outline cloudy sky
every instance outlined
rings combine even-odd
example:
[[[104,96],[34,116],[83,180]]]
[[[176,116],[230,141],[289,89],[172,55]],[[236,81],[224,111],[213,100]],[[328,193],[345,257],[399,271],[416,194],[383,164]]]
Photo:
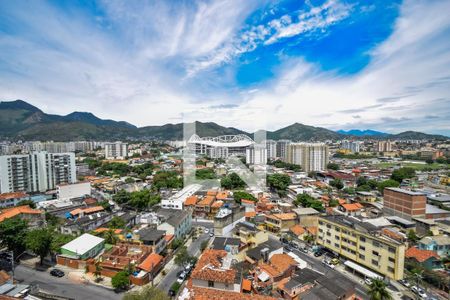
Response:
[[[89,111],[102,118],[124,120],[139,126],[181,122],[194,120],[210,121],[247,130],[263,128],[273,130],[296,122],[334,129],[372,129],[395,133],[406,130],[413,130],[450,135],[450,33],[450,0],[382,1],[319,0],[299,1],[232,0],[228,1],[128,1],[0,1],[0,100],[23,99],[49,113],[67,114],[73,111]]]

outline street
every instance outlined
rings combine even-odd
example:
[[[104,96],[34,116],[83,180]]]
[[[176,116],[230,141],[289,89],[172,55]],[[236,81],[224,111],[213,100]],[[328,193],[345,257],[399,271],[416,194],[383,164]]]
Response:
[[[168,292],[173,283],[176,282],[178,272],[182,271],[182,267],[174,265],[174,266],[166,275],[161,281],[158,286],[162,291]],[[200,247],[202,242],[211,238],[208,234],[204,233],[190,244],[187,250],[189,254],[198,258],[200,251]],[[213,227],[213,223],[209,222],[194,222],[193,220],[192,225],[193,229],[198,226],[202,226],[208,228],[210,231]]]
[[[67,275],[61,278],[51,276],[48,271],[40,271],[21,265],[20,265],[15,268],[15,279],[19,281],[22,284],[33,284],[38,286],[43,291],[61,296],[83,300],[94,300],[103,299],[118,300],[122,298],[123,294],[117,294],[110,290],[90,284],[91,285],[81,285],[77,282],[73,282],[66,277]]]

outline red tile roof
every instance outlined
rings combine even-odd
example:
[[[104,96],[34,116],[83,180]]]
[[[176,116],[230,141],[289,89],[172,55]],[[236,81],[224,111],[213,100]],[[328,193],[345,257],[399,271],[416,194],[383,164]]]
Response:
[[[298,224],[293,226],[290,229],[290,231],[294,233],[297,236],[299,236],[305,233],[306,232],[305,228]]]
[[[160,255],[155,253],[151,253],[138,267],[143,270],[147,272],[150,272],[155,268],[161,264],[163,260],[163,256]]]
[[[362,209],[360,208],[364,207],[360,204],[358,203],[353,203],[351,204],[341,204],[341,205],[345,210],[346,211],[357,211]]]
[[[422,250],[415,247],[410,247],[405,253],[405,257],[408,258],[413,258],[419,262],[423,262],[427,260],[432,257],[437,258],[435,259],[440,259],[439,255],[435,252],[430,250]]]
[[[25,198],[29,196],[27,193],[23,192],[13,192],[9,193],[4,193],[0,194],[0,201],[3,200],[16,199]]]
[[[6,219],[18,216],[22,214],[36,214],[34,215],[42,214],[42,211],[40,210],[33,209],[29,206],[27,205],[23,205],[25,206],[21,206],[9,208],[1,210],[0,211],[0,222],[4,221]]]
[[[209,288],[203,288],[193,286],[193,287],[189,288],[190,294],[189,300],[274,300],[278,299],[268,296],[247,294],[237,292],[227,291],[217,289]]]
[[[192,273],[191,278],[196,279],[226,283],[233,284],[236,276],[235,270],[231,269],[222,269],[222,259],[227,255],[227,251],[221,250],[209,249],[204,251]]]
[[[189,197],[185,200],[184,205],[187,206],[191,206],[196,204],[198,200],[198,196],[196,195],[194,195]]]
[[[256,212],[245,212],[245,217],[248,218],[252,218],[256,216]]]

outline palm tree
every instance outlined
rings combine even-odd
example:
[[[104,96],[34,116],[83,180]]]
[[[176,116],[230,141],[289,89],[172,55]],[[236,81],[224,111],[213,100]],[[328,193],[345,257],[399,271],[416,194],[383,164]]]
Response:
[[[101,280],[101,276],[102,266],[100,264],[100,260],[97,260],[95,263],[95,269],[93,273],[94,276],[97,282]]]
[[[369,295],[371,300],[389,300],[393,299],[391,294],[390,293],[387,289],[386,283],[381,279],[373,279],[371,284],[370,284],[368,293]]]
[[[116,244],[116,243],[118,239],[114,232],[114,230],[110,229],[107,231],[105,231],[103,236],[105,240],[106,243],[111,244]]]

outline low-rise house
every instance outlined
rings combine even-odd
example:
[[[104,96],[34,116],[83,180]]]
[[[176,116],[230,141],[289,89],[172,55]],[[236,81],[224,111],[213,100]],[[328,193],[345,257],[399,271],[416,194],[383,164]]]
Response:
[[[184,238],[192,229],[192,212],[189,210],[179,210],[165,209],[161,209],[157,211],[158,216],[161,218],[162,222],[157,226],[158,230],[164,230],[167,234],[174,235],[176,239]]]
[[[311,288],[303,292],[299,295],[299,299],[306,300],[333,300],[337,299],[346,300],[356,299],[355,294],[356,288],[354,283],[342,275],[336,272],[332,273],[328,273],[324,276],[320,276],[316,281],[315,285]]]
[[[165,238],[166,232],[162,230],[157,230],[151,227],[147,227],[142,229],[138,232],[139,239],[144,245],[151,246],[154,252],[158,254],[165,250],[167,245],[167,241]]]
[[[289,234],[291,234],[295,239],[300,240],[304,240],[304,238],[308,233],[306,229],[302,226],[298,224],[297,224],[293,226],[289,229]]]
[[[255,224],[245,221],[236,224],[233,230],[233,236],[239,238],[242,243],[248,247],[252,248],[268,240],[268,233],[259,229]]]
[[[321,213],[313,208],[296,208],[292,211],[297,215],[298,223],[301,225],[305,227],[316,226],[318,225],[318,217]]]
[[[36,227],[42,227],[45,223],[45,216],[44,211],[33,209],[29,205],[19,206],[15,207],[7,208],[0,210],[0,223],[6,220],[6,219],[17,218],[27,221],[29,227],[33,228]]]
[[[447,235],[439,235],[437,236],[427,236],[421,239],[418,243],[418,248],[422,250],[429,250],[434,251],[440,256],[446,256],[450,255],[450,237]]]
[[[267,230],[274,232],[285,232],[289,231],[289,227],[290,228],[297,223],[297,215],[294,213],[280,213],[282,214],[277,214],[267,215],[266,219],[266,223],[265,223]]]
[[[263,289],[271,285],[275,289],[277,285],[282,279],[290,277],[296,269],[297,263],[292,257],[286,254],[274,254],[270,259],[259,262],[253,273],[255,278],[254,285],[256,285],[258,289]]]
[[[345,203],[346,204],[341,204],[338,209],[348,215],[354,216],[358,216],[361,215],[362,210],[363,206],[359,203],[353,203],[349,204]]]
[[[105,210],[104,209],[102,206],[94,206],[92,207],[82,208],[78,208],[74,210],[71,211],[70,214],[73,218],[87,216],[91,214],[97,213]]]
[[[60,226],[60,232],[66,234],[79,235],[85,232],[91,231],[103,226],[107,223],[113,218],[114,214],[105,212],[98,212],[85,216],[81,216],[77,218],[70,218],[66,220],[64,224]]]
[[[372,202],[376,201],[376,197],[373,193],[364,191],[357,191],[356,194],[356,199],[362,202]]]
[[[257,264],[258,262],[265,261],[269,260],[273,255],[278,254],[282,254],[283,252],[283,245],[277,240],[269,238],[268,241],[265,242],[256,247],[251,249],[246,252],[246,258],[245,256],[246,261],[247,261],[252,264]]]
[[[0,194],[0,208],[11,207],[18,205],[19,202],[25,200],[30,200],[30,196],[27,193],[23,192],[12,192],[10,193],[6,193]]]
[[[206,217],[210,214],[211,210],[211,206],[215,200],[215,196],[209,196],[207,195],[195,205],[195,213],[197,217]]]
[[[426,269],[430,270],[442,268],[442,260],[441,262],[440,257],[435,251],[427,250],[422,250],[415,247],[410,247],[405,253],[405,258],[406,258],[415,263],[417,263],[421,265]]]
[[[57,264],[68,266],[74,268],[79,268],[79,260],[86,260],[90,258],[94,258],[104,250],[105,243],[105,239],[86,233],[66,244],[61,247],[60,252],[61,254],[57,256]]]
[[[283,298],[283,299],[294,300],[299,299],[299,295],[307,291],[312,288],[317,284],[317,280],[321,277],[321,274],[308,268],[304,268],[296,271],[292,277],[286,278],[280,281],[276,289]]]

